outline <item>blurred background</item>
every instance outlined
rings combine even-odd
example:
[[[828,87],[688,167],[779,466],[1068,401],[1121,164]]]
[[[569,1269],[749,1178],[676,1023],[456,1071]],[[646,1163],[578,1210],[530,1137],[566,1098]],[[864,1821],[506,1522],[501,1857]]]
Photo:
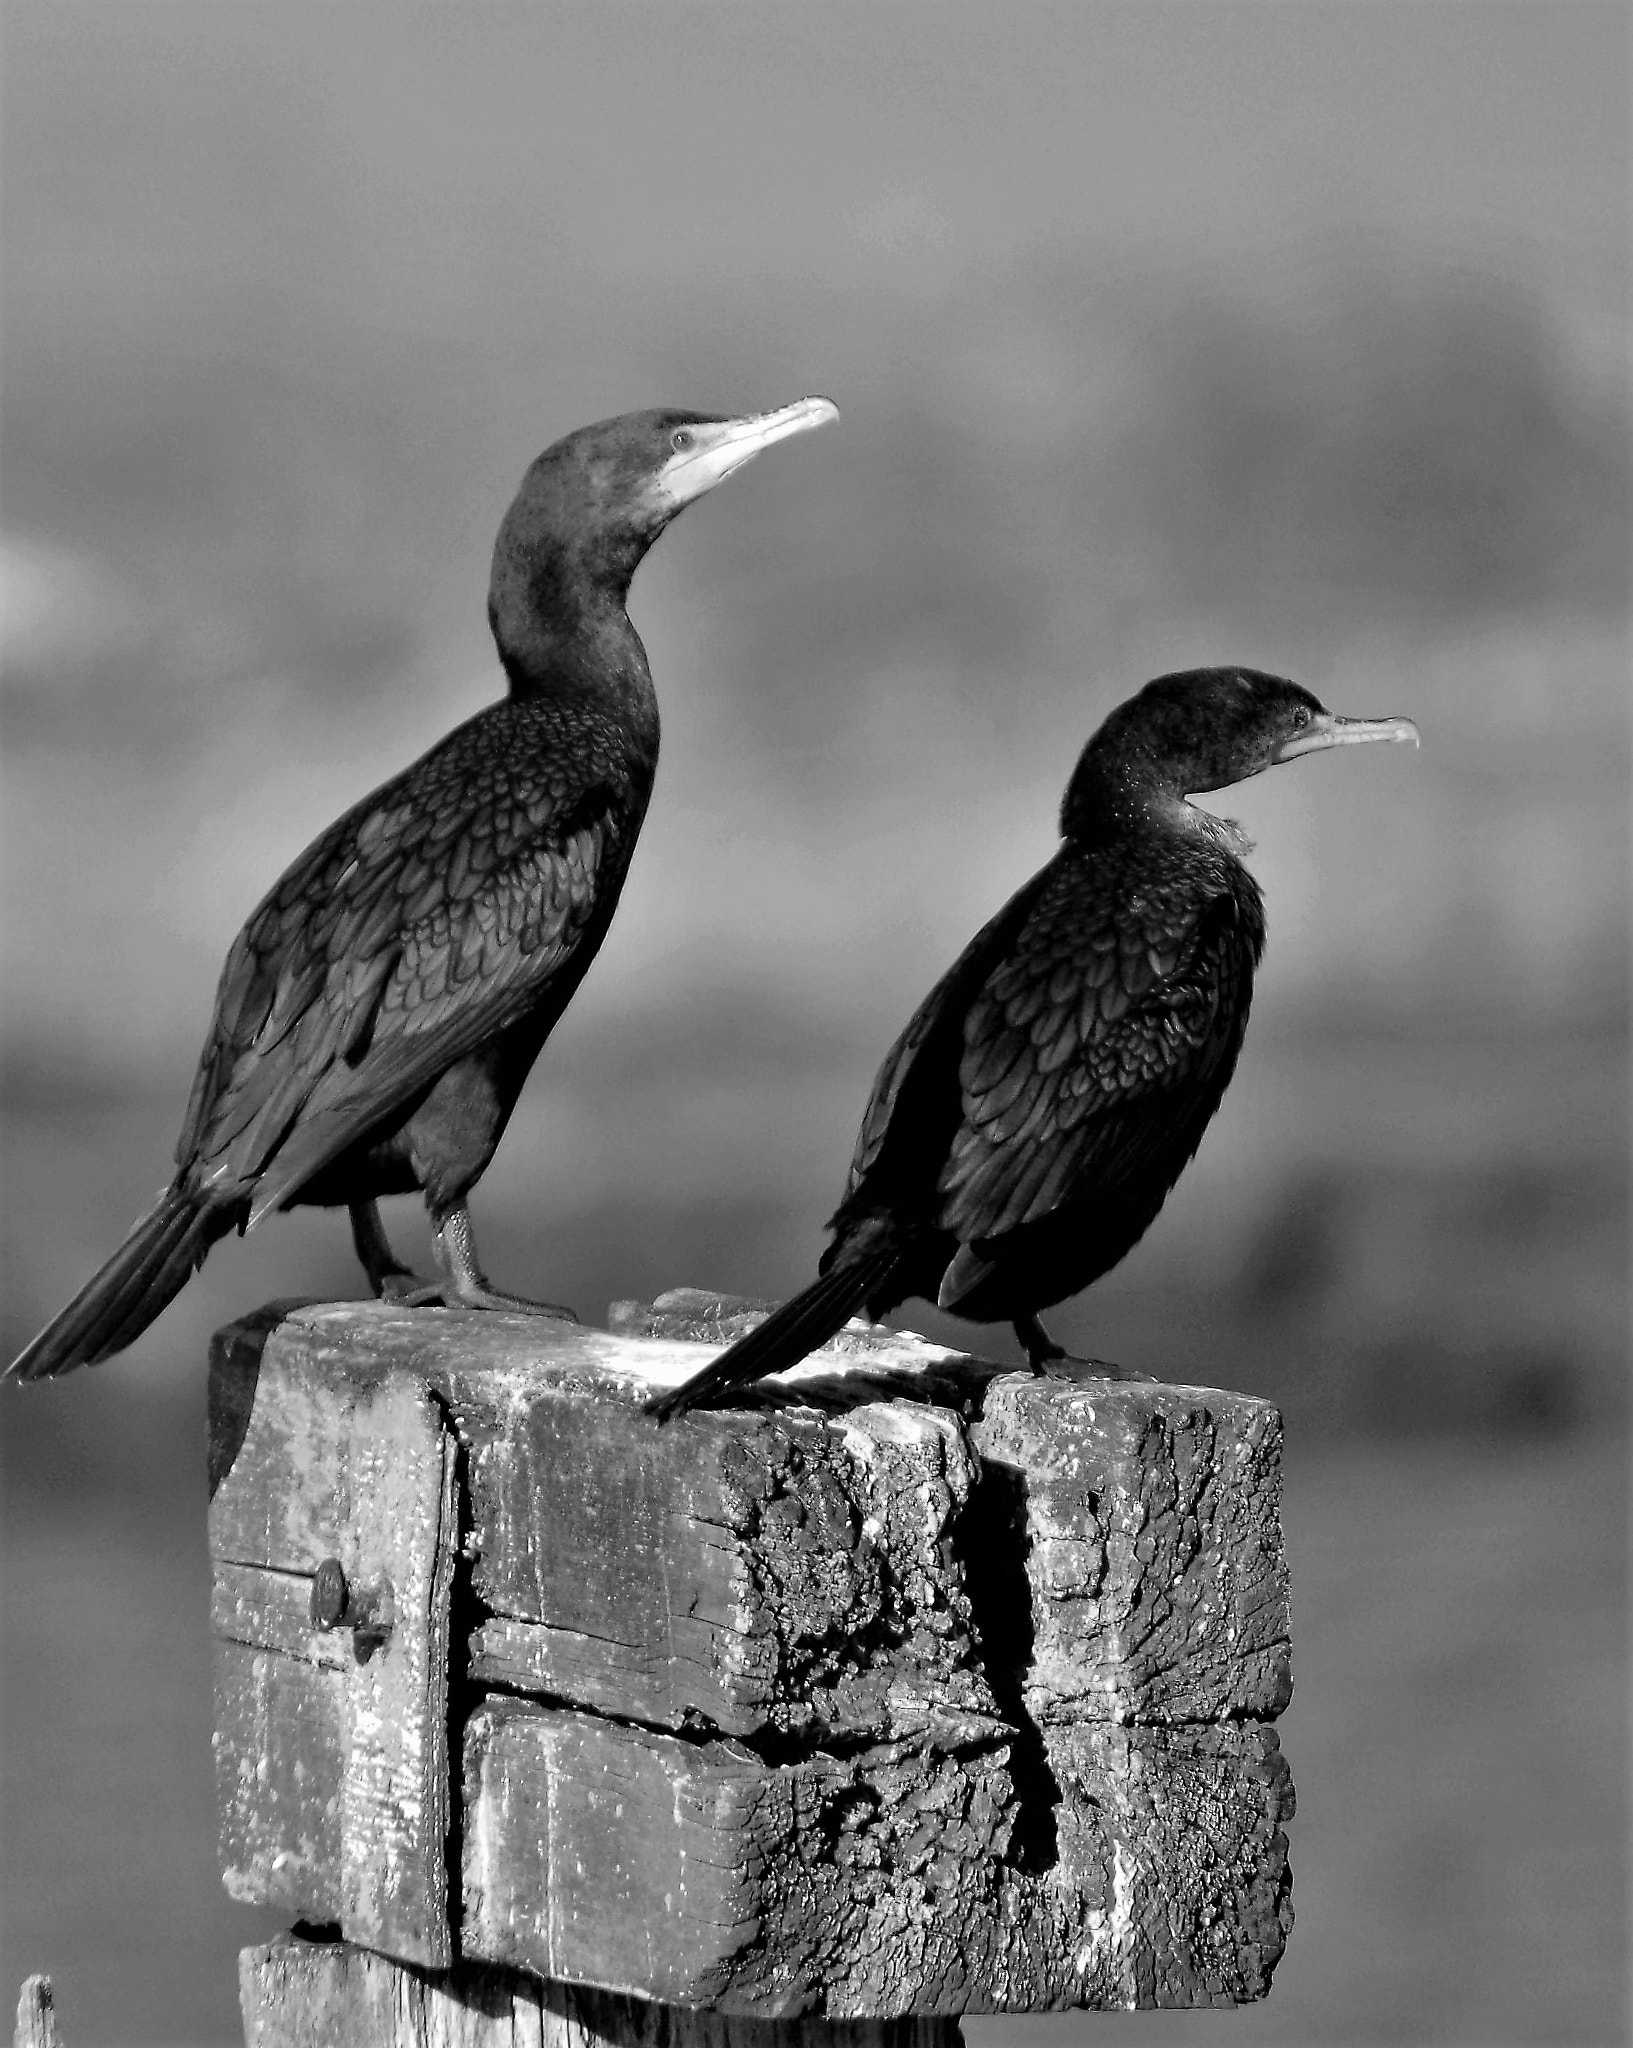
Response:
[[[829,392],[843,423],[771,455],[677,525],[638,576],[633,599],[667,720],[657,795],[611,939],[540,1063],[473,1212],[498,1281],[581,1308],[686,1283],[781,1295],[810,1276],[876,1063],[915,1003],[978,925],[1048,854],[1070,761],[1106,709],[1156,672],[1229,660],[1294,674],[1342,712],[1415,716],[1425,745],[1322,757],[1213,799],[1256,839],[1272,937],[1237,1083],[1149,1240],[1050,1327],[1081,1353],[1272,1395],[1285,1409],[1297,1696],[1282,1726],[1298,1789],[1294,1935],[1268,2003],[1242,2013],[971,2025],[974,2042],[1608,2042],[1626,2039],[1629,12],[1619,4],[1406,4],[382,7],[13,1],[4,36],[4,1342],[13,1352],[109,1250],[164,1178],[223,951],[251,905],[317,828],[497,692],[483,597],[496,522],[531,455],[573,425],[652,402],[740,411]],[[137,1348],[107,1370],[0,1398],[4,1620],[0,1990],[49,1969],[72,2044],[235,2040],[235,1950],[273,1927],[219,1894],[213,1834],[201,1411],[208,1332],[273,1295],[360,1292],[343,1217],[306,1212],[227,1245]],[[422,1218],[403,1203],[393,1233],[423,1263]],[[970,1339],[917,1303],[899,1321]]]

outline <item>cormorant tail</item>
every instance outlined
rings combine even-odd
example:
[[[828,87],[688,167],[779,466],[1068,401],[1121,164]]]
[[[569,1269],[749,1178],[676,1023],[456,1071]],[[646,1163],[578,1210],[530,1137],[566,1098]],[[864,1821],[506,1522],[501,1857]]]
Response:
[[[132,1229],[120,1247],[12,1363],[5,1376],[27,1381],[57,1375],[103,1360],[129,1345],[162,1312],[201,1263],[210,1246],[232,1220],[183,1187],[173,1186],[165,1190]]]
[[[775,1310],[765,1321],[728,1348],[720,1357],[683,1384],[647,1401],[645,1409],[662,1423],[712,1401],[721,1393],[793,1366],[837,1332],[879,1288],[899,1256],[894,1250],[882,1249],[855,1261],[839,1264]]]

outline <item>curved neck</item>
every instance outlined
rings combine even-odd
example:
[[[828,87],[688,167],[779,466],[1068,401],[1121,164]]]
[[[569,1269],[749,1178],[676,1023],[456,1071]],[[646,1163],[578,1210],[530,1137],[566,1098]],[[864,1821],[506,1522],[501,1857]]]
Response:
[[[637,711],[652,700],[652,683],[644,649],[625,607],[630,578],[649,544],[645,537],[597,535],[588,545],[563,544],[552,537],[520,536],[502,530],[494,555],[488,602],[490,627],[514,697],[585,693]]]

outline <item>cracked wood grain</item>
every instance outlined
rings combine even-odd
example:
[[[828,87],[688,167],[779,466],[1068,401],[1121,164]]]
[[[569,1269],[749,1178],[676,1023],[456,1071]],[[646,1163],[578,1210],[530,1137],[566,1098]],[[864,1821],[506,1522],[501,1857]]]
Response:
[[[926,1743],[881,1744],[845,1757],[820,1751],[774,1766],[731,1742],[691,1743],[517,1700],[487,1701],[473,1714],[466,1736],[465,1940],[468,1952],[563,1979],[636,1989],[667,2002],[777,2017],[817,2011],[829,2017],[1235,2003],[1263,1995],[1289,1928],[1284,1827],[1292,1790],[1272,1734],[1261,1726],[1056,1730],[1048,1747],[1056,1782],[1055,1851],[1042,1868],[1027,1868],[1013,1855],[1021,1807],[1005,1728],[953,1754]]]
[[[1010,1517],[1013,1539],[1005,1554],[1024,1563],[1024,1600],[1010,1603],[1005,1663],[1023,1660],[1022,1684],[1032,1716],[1174,1722],[1276,1716],[1291,1696],[1289,1602],[1280,1525],[1281,1420],[1273,1405],[1250,1395],[1129,1378],[1095,1361],[1063,1360],[1042,1377],[997,1368],[889,1330],[854,1324],[802,1368],[756,1390],[759,1401],[835,1403],[866,1387],[881,1399],[944,1401],[966,1413],[968,1443],[986,1477],[989,1514]],[[615,1304],[615,1322],[657,1337],[732,1341],[763,1318],[767,1305],[685,1288],[646,1304]]]

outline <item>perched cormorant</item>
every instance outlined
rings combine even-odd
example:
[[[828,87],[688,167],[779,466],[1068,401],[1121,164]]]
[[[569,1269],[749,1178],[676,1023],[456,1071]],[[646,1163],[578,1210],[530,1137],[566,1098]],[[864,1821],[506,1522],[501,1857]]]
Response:
[[[922,1004],[884,1061],[868,1104],[819,1278],[690,1380],[647,1404],[663,1420],[797,1362],[863,1308],[876,1319],[911,1295],[980,1322],[1011,1321],[1035,1372],[1062,1353],[1038,1322],[1038,1311],[1077,1293],[1118,1262],[1147,1230],[1218,1107],[1242,1043],[1264,931],[1261,892],[1238,856],[1249,849],[1237,829],[1185,801],[1317,749],[1371,740],[1417,740],[1411,721],[1339,719],[1296,683],[1255,671],[1217,668],[1160,677],[1113,711],[1083,749],[1061,805],[1061,849],[980,932]]]
[[[95,1363],[130,1344],[172,1299],[219,1237],[298,1203],[349,1206],[356,1249],[375,1293],[413,1304],[433,1301],[571,1315],[493,1290],[481,1271],[465,1201],[493,1154],[529,1069],[599,948],[615,909],[652,787],[659,742],[659,715],[645,651],[624,607],[633,571],[672,517],[768,446],[838,416],[825,398],[742,419],[654,409],[591,425],[552,445],[531,465],[497,535],[487,613],[510,690],[345,814],[294,861],[232,944],[175,1156],[179,1171],[111,1258],[9,1368],[28,1380]],[[393,1257],[376,1205],[382,1196],[422,1190],[432,1222],[440,1284],[426,1288]]]

